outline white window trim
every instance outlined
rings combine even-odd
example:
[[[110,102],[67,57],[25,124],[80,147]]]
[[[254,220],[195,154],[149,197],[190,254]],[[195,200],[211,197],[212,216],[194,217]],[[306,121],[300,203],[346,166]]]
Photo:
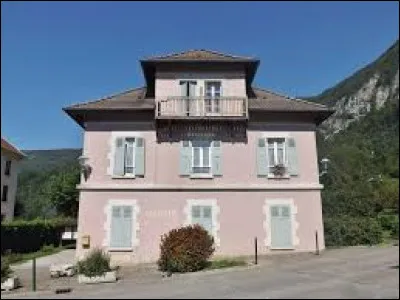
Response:
[[[186,218],[184,225],[186,226],[192,224],[192,206],[200,205],[201,206],[211,206],[212,208],[212,231],[214,239],[215,244],[216,248],[220,246],[220,241],[219,234],[220,226],[219,219],[220,209],[217,203],[217,199],[188,199],[184,208],[184,214]]]
[[[207,85],[211,83],[219,83],[220,85],[219,94],[221,95],[218,97],[215,96],[216,91],[214,86],[213,85],[211,91],[212,97],[211,95],[210,99],[217,99],[223,96],[222,91],[223,89],[222,84],[223,86],[222,80],[218,80],[206,79],[208,80],[204,80],[204,99],[205,99],[208,97],[206,96],[207,92]],[[221,115],[221,108],[219,105],[219,112],[216,112],[216,102],[211,100],[211,110],[210,112],[206,112],[205,108],[204,111],[207,115]],[[205,106],[205,101],[204,104]]]
[[[285,249],[294,249],[298,246],[300,241],[297,235],[298,227],[299,229],[299,224],[297,220],[297,205],[295,204],[293,199],[270,199],[266,198],[264,204],[263,208],[264,216],[264,221],[263,223],[264,227],[264,231],[266,235],[265,237],[264,244],[267,248],[274,250]],[[291,219],[292,247],[288,248],[271,248],[271,217],[270,208],[274,205],[289,205],[291,210]]]
[[[107,203],[104,208],[104,212],[106,219],[104,224],[105,236],[104,234],[103,247],[110,251],[134,251],[139,245],[139,238],[140,224],[138,219],[140,211],[140,209],[137,203],[137,200],[129,199],[110,199]],[[132,242],[131,247],[127,247],[119,248],[110,247],[111,235],[111,230],[112,208],[114,206],[132,206],[132,216],[133,220],[132,225]]]
[[[193,178],[211,178],[213,177],[212,170],[212,152],[213,144],[212,146],[213,141],[211,139],[210,143],[209,152],[209,164],[208,166],[204,166],[203,163],[203,148],[198,148],[201,150],[199,156],[200,154],[200,166],[198,166],[204,168],[208,167],[209,168],[209,172],[207,173],[195,173],[193,172],[194,164],[194,150],[195,146],[194,148],[191,140],[190,143],[192,155],[191,160],[191,167],[192,171],[190,177]]]
[[[288,172],[288,159],[286,151],[286,147],[288,140],[289,134],[284,133],[286,134],[276,135],[272,135],[264,136],[266,148],[266,152],[268,167],[268,173],[267,178],[290,179],[290,175]],[[274,176],[276,175],[270,172],[269,159],[269,148],[268,139],[284,139],[283,147],[283,151],[284,165],[286,169],[286,173],[282,176]],[[274,142],[274,162],[276,163],[278,159],[277,158],[277,144],[278,143]]]
[[[135,177],[136,169],[136,139],[138,138],[129,136],[130,137],[125,137],[124,142],[124,176],[122,177]],[[126,158],[125,154],[126,154],[127,143],[126,139],[134,139],[133,145],[133,149],[132,151],[133,155],[132,159],[133,163],[133,173],[125,173],[126,162]]]
[[[126,178],[129,179],[136,178],[134,174],[127,176],[115,176],[113,173],[114,164],[115,152],[115,140],[118,138],[138,138],[142,137],[143,139],[143,133],[138,131],[113,131],[110,135],[108,142],[108,147],[109,151],[107,155],[108,160],[109,162],[107,170],[107,175],[109,175],[114,179],[122,179]]]

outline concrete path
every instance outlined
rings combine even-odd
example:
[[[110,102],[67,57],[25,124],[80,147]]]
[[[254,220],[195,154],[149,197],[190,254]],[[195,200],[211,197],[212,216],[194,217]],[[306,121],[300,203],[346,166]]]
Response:
[[[2,298],[132,298],[164,298],[168,299],[187,298],[218,298],[222,299],[235,298],[247,299],[254,298],[266,299],[271,298],[370,298],[390,298],[394,299],[399,297],[399,247],[359,247],[324,251],[320,256],[306,255],[267,258],[261,260],[259,266],[179,275],[174,275],[169,278],[154,277],[147,279],[138,280],[140,274],[133,276],[127,276],[115,284],[109,284],[82,286],[78,287],[68,294],[56,295],[52,292],[32,294],[6,295],[2,294]]]
[[[75,249],[67,249],[55,254],[50,255],[42,257],[36,259],[36,266],[39,268],[48,268],[53,264],[74,263],[75,261]],[[32,267],[32,260],[27,261],[21,264],[16,264],[11,266],[13,270],[20,270],[31,269]]]

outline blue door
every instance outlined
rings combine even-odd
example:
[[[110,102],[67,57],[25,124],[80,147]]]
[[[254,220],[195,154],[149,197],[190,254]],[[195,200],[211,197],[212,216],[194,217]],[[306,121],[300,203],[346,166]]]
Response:
[[[271,248],[276,249],[293,249],[292,233],[291,210],[290,205],[274,205],[270,207],[271,225]]]

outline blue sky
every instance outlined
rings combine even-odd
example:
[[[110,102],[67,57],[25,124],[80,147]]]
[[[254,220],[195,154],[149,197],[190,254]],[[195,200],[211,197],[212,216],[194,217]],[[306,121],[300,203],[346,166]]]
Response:
[[[340,81],[376,58],[399,37],[399,2],[282,2],[125,2],[112,1],[102,2],[1,2],[1,134],[21,149],[45,149],[82,147],[82,129],[60,109],[74,103],[92,100],[144,84],[138,59],[148,56],[192,49],[203,48],[240,55],[257,56],[261,62],[255,81],[256,85],[294,96],[314,95]]]

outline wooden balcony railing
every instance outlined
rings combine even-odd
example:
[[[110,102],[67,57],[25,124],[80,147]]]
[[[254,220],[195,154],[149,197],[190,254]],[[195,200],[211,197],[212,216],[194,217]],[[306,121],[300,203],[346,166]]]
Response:
[[[214,98],[200,97],[170,97],[164,100],[156,101],[156,119],[168,119],[183,118],[187,119],[200,118],[207,118],[222,119],[226,118],[241,119],[248,119],[248,99],[244,97],[218,97]]]

